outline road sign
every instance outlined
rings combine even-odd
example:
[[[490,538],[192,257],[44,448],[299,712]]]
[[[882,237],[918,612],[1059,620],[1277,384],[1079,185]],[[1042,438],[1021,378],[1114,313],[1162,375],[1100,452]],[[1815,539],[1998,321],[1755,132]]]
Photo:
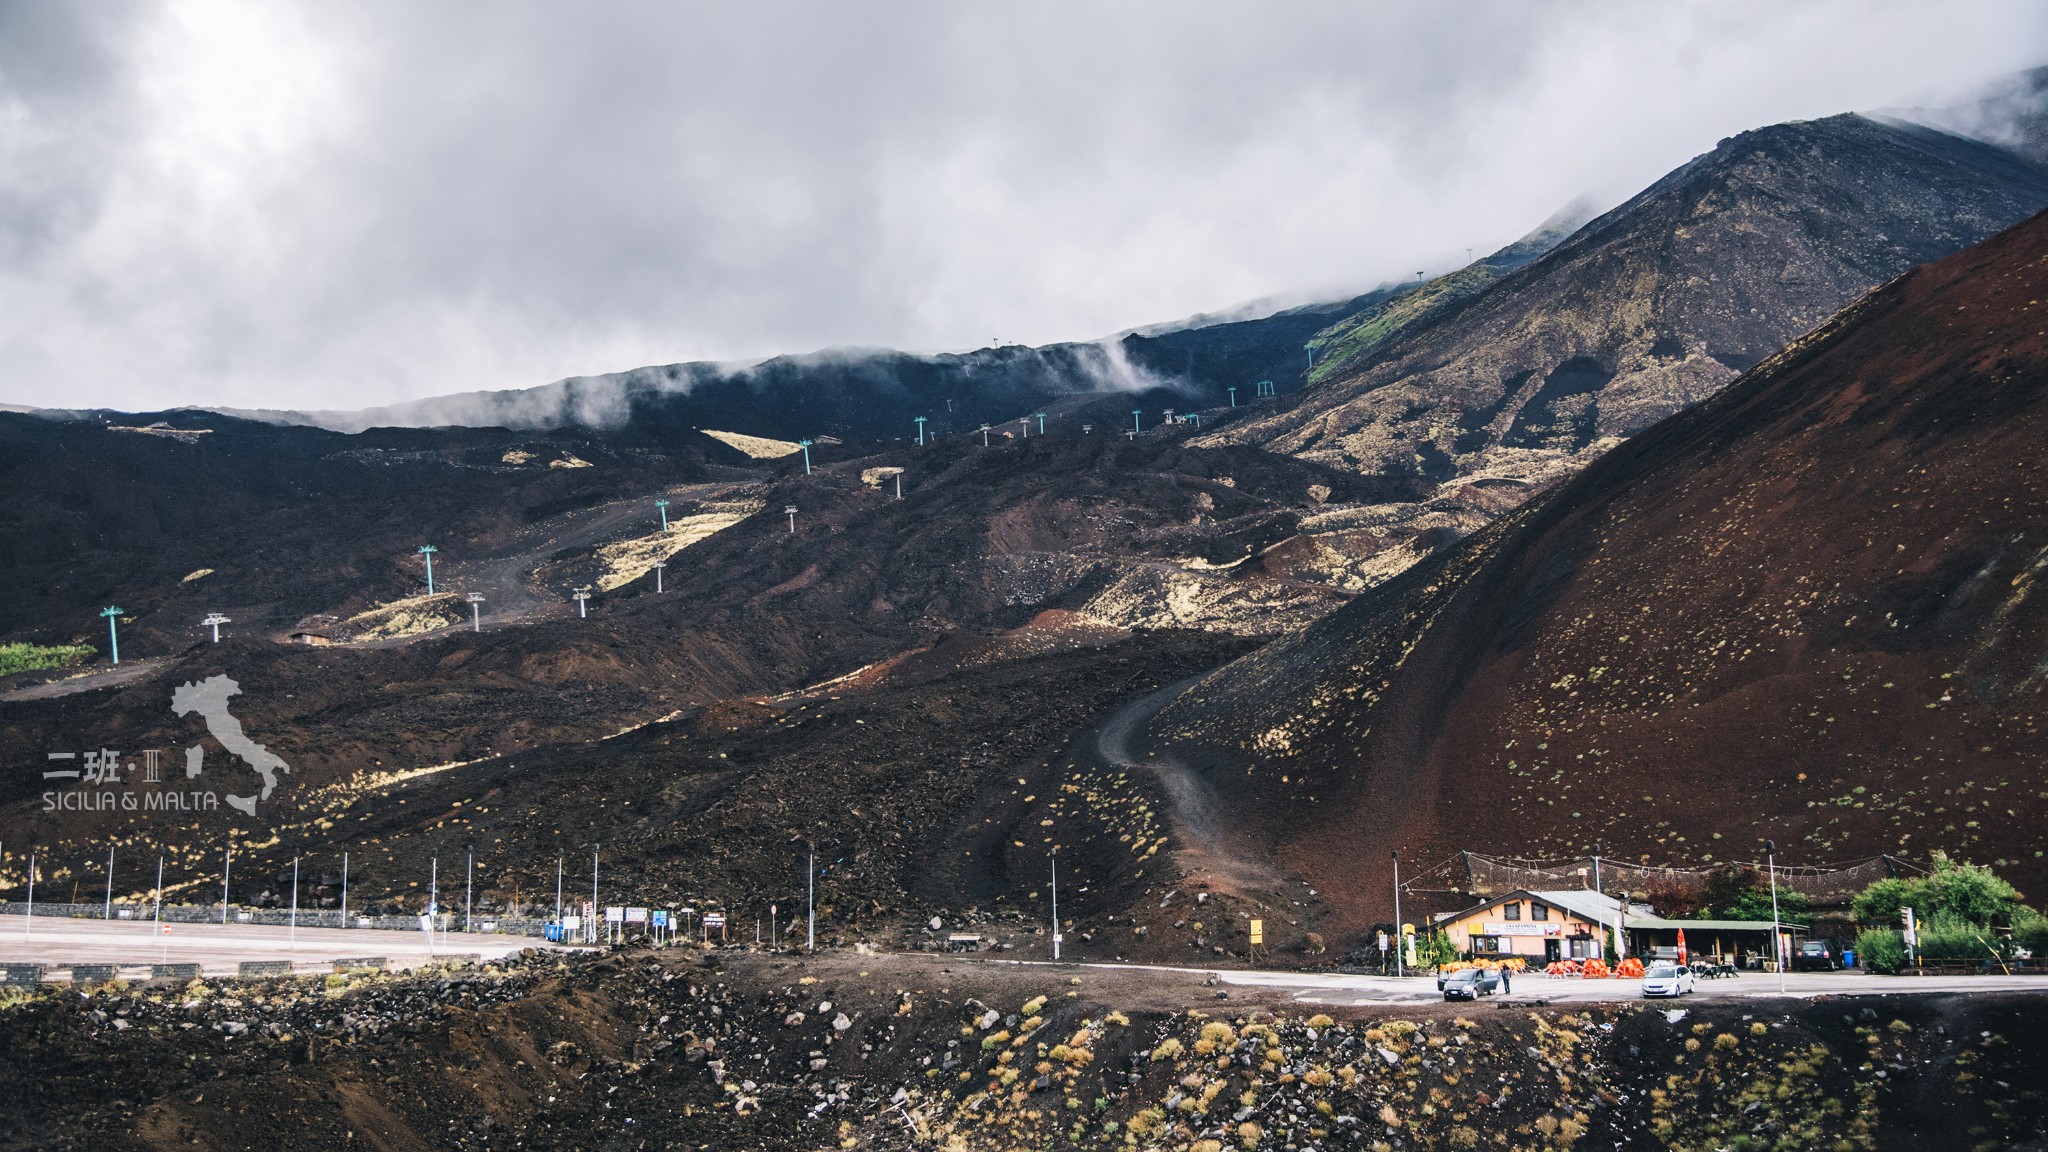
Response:
[[[706,912],[702,918],[703,924],[708,928],[724,927],[727,917],[721,912]]]
[[[643,924],[647,923],[650,909],[643,907],[628,907],[625,911],[625,923]]]
[[[1250,944],[1258,946],[1263,944],[1263,921],[1259,919],[1251,919],[1249,931],[1250,935],[1249,940]]]
[[[669,925],[670,919],[670,913],[665,910],[655,910],[651,912],[652,918],[652,926],[656,928],[665,928]]]
[[[604,910],[604,920],[608,923],[624,923],[626,909],[620,906],[607,906]]]

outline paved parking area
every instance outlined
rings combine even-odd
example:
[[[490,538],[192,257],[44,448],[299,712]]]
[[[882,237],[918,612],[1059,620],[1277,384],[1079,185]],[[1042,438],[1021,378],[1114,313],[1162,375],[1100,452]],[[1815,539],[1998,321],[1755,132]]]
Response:
[[[0,963],[43,963],[58,977],[74,963],[113,964],[138,970],[123,975],[148,975],[140,966],[161,963],[199,963],[205,975],[233,975],[242,960],[290,961],[296,969],[325,971],[338,959],[384,958],[395,968],[411,967],[458,956],[490,961],[529,947],[556,947],[532,937],[475,933],[435,933],[370,929],[315,928],[241,924],[171,924],[167,933],[157,934],[153,923],[44,917],[0,916]]]
[[[1948,993],[2031,991],[2048,992],[2048,976],[1878,976],[1861,972],[1785,973],[1782,986],[1777,974],[1750,972],[1735,976],[1697,981],[1697,992],[1685,999],[1731,999],[1793,996],[1888,995],[1943,992]],[[1299,1002],[1344,1005],[1410,1003],[1441,1000],[1433,977],[1403,978],[1325,974],[1218,970],[1216,976],[1221,985],[1257,987],[1290,994]],[[1640,979],[1590,979],[1529,974],[1513,979],[1511,994],[1488,1000],[1546,1000],[1554,1003],[1641,1000]]]

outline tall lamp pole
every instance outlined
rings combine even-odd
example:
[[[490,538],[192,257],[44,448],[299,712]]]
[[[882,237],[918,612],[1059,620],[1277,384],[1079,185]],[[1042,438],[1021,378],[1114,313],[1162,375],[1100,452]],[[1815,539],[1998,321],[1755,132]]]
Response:
[[[1055,961],[1059,960],[1062,940],[1057,903],[1057,847],[1051,853],[1051,877],[1052,935],[1052,954]]]
[[[1781,938],[1780,913],[1775,875],[1775,841],[1767,839],[1767,864],[1771,888],[1773,913],[1771,946],[1778,973],[1781,994],[1786,991],[1785,959]]]
[[[1397,976],[1405,976],[1405,956],[1406,940],[1401,916],[1398,850],[1394,850],[1391,854],[1394,874],[1394,893],[1396,962]]]

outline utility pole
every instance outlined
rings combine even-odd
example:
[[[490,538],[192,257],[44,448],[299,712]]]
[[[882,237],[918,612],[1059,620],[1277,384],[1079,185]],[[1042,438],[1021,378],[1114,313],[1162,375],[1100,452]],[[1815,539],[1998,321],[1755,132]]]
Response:
[[[427,907],[430,954],[433,949],[438,917],[438,855],[431,856],[430,873],[430,894]]]
[[[807,952],[815,952],[815,852],[813,848],[808,856],[807,873]]]
[[[222,624],[231,623],[230,619],[219,613],[210,613],[201,623],[201,627],[210,627],[212,631],[212,642],[218,644],[220,636],[219,629]]]
[[[111,920],[111,894],[114,866],[114,849],[110,846],[106,871],[105,902],[103,908],[103,920]]]
[[[349,855],[345,849],[344,854],[344,866],[342,874],[340,913],[341,927],[345,929],[349,927],[347,910],[347,899],[349,876]]]
[[[288,948],[295,950],[296,926],[296,918],[299,894],[299,882],[300,860],[296,855],[293,862],[293,887],[290,911],[290,924],[288,940]]]
[[[1773,840],[1767,840],[1767,857],[1772,899],[1773,921],[1771,944],[1778,975],[1781,995],[1786,991],[1785,956],[1781,941],[1780,912],[1775,874],[1775,846]]]
[[[562,921],[563,887],[564,869],[564,858],[558,854],[558,867],[557,888],[554,918],[558,928]]]
[[[432,565],[432,556],[438,549],[430,543],[417,548],[418,553],[423,555],[425,559],[426,575],[429,595],[435,595],[435,589]]]
[[[471,933],[472,915],[473,883],[473,849],[467,853],[466,879],[465,886],[465,934]]]
[[[223,900],[222,925],[228,924],[229,908],[229,888],[231,872],[232,854],[232,834],[226,842],[224,857],[223,886]]]
[[[466,599],[472,609],[473,632],[480,632],[480,605],[486,599],[481,593],[471,592],[466,595]]]
[[[153,898],[153,936],[162,937],[162,880],[164,859],[160,852],[158,863],[155,888]],[[167,942],[165,946],[167,952]]]
[[[1601,847],[1596,844],[1593,858],[1596,895],[1604,895],[1601,872]],[[1603,910],[1603,932],[1609,932],[1609,939],[1603,942],[1602,952],[1604,957],[1605,952],[1612,948],[1615,934],[1607,927]]]
[[[599,896],[599,858],[600,848],[599,844],[593,844],[593,882],[591,908],[592,906],[591,942],[595,943],[595,931],[597,921],[602,911],[598,904]]]
[[[1400,901],[1401,888],[1399,875],[1398,850],[1393,850],[1392,855],[1394,878],[1395,940],[1397,977],[1405,976],[1405,963],[1406,935],[1402,921]]]
[[[1051,852],[1051,876],[1052,938],[1053,960],[1059,961],[1062,939],[1062,935],[1057,903],[1057,847]]]
[[[100,614],[108,620],[110,635],[111,662],[116,666],[119,662],[118,635],[116,622],[119,616],[123,614],[124,610],[116,606],[109,606],[102,609]]]
[[[34,891],[37,870],[35,850],[32,848],[28,871],[27,902],[27,912],[24,925],[24,938],[28,936],[32,927]]]

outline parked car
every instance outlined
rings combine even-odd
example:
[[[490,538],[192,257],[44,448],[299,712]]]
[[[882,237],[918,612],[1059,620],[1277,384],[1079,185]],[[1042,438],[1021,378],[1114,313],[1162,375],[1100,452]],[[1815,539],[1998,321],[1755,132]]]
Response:
[[[1830,943],[1810,940],[1803,943],[1792,957],[1791,966],[1793,971],[1835,971],[1841,967],[1841,962]]]
[[[1482,969],[1463,969],[1456,972],[1439,976],[1438,985],[1446,1000],[1475,1000],[1480,996],[1500,992],[1502,982],[1498,971]]]
[[[1696,988],[1696,979],[1689,967],[1681,967],[1672,962],[1660,961],[1648,968],[1643,979],[1642,990],[1645,998],[1677,997],[1694,992]]]

